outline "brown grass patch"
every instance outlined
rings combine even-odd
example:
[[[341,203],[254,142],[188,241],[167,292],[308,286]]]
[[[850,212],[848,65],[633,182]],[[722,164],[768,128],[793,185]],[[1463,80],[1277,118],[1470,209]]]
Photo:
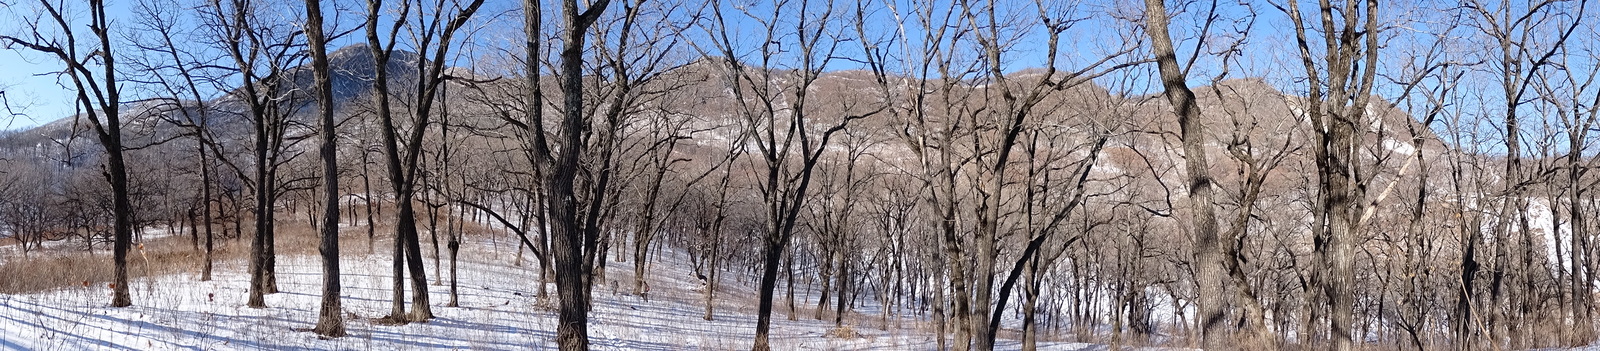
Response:
[[[77,245],[66,245],[58,249],[37,250],[28,254],[9,257],[0,266],[0,294],[25,294],[72,287],[108,287],[113,278],[112,255],[107,245],[97,245],[93,252],[80,250]],[[195,248],[187,234],[145,240],[142,244],[136,242],[128,253],[128,274],[130,279],[184,273],[198,274],[203,268],[204,250]],[[279,256],[316,254],[319,238],[309,225],[303,223],[279,222],[276,227],[276,251]],[[213,241],[213,264],[245,260],[254,234],[247,227],[242,238]],[[345,230],[341,236],[343,240],[361,243],[344,249],[352,252],[357,248],[365,249],[364,230]]]
[[[826,338],[851,339],[859,338],[862,336],[849,325],[842,325],[828,330],[823,336]]]

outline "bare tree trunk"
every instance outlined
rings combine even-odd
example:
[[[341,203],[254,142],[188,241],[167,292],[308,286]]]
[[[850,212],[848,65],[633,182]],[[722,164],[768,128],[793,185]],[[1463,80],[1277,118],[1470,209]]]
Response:
[[[788,320],[793,321],[798,319],[798,312],[796,304],[795,293],[794,258],[792,252],[784,254],[784,275],[786,280],[787,298],[787,304],[789,311]]]
[[[374,210],[376,199],[371,185],[370,176],[370,151],[366,149],[368,145],[362,144],[362,159],[361,174],[362,178],[363,190],[365,194],[365,203],[366,229],[368,238],[367,253],[372,254],[375,249],[375,233]]]
[[[318,322],[313,332],[328,337],[341,337],[346,335],[340,298],[339,233],[339,201],[338,168],[336,148],[338,136],[335,131],[334,102],[323,27],[321,0],[306,0],[307,18],[305,28],[313,63],[313,74],[316,85],[315,92],[318,102],[321,128],[320,132],[322,142],[320,149],[323,171],[323,200],[324,210],[319,251],[324,265],[322,300]]]
[[[1152,46],[1167,98],[1173,107],[1180,125],[1187,179],[1194,245],[1193,261],[1197,267],[1193,282],[1197,285],[1199,323],[1203,349],[1221,349],[1228,345],[1224,319],[1226,309],[1222,286],[1224,279],[1222,245],[1219,239],[1212,197],[1212,180],[1205,148],[1206,140],[1199,107],[1196,102],[1194,93],[1189,89],[1184,71],[1179,65],[1168,31],[1168,16],[1163,0],[1146,0],[1147,33],[1152,37]]]
[[[653,174],[647,190],[639,228],[634,234],[635,239],[633,256],[634,274],[634,280],[633,295],[643,295],[645,291],[645,274],[649,250],[656,227],[655,210],[657,201],[662,185],[664,177],[668,170],[671,162],[672,147],[668,147],[664,152],[666,160],[654,157],[657,168]],[[668,136],[674,140],[668,143],[675,146],[677,136]],[[621,247],[625,245],[617,245]]]
[[[1023,310],[1023,331],[1022,350],[1031,351],[1038,349],[1038,324],[1036,319],[1040,289],[1040,285],[1042,281],[1038,267],[1039,261],[1038,256],[1034,256],[1028,268],[1028,277],[1023,290],[1024,295]]]
[[[462,223],[457,223],[456,217],[450,217],[450,221],[455,225],[447,227],[449,231],[449,236],[447,246],[449,252],[450,270],[450,282],[449,286],[450,292],[450,303],[446,306],[453,307],[459,307],[458,279],[458,256],[461,243],[460,238],[463,234]]]
[[[1287,11],[1294,25],[1298,47],[1309,83],[1308,105],[1305,109],[1316,132],[1315,152],[1320,188],[1316,213],[1322,214],[1313,225],[1313,247],[1319,267],[1315,272],[1313,285],[1324,298],[1328,310],[1326,316],[1334,350],[1345,351],[1354,347],[1354,255],[1361,222],[1356,217],[1364,205],[1365,185],[1357,151],[1361,143],[1359,134],[1366,125],[1366,113],[1378,57],[1378,20],[1376,0],[1361,2],[1350,0],[1337,13],[1343,16],[1342,21],[1334,21],[1334,5],[1328,2],[1319,3],[1321,32],[1328,51],[1320,69],[1309,48],[1308,28],[1296,3],[1290,2]],[[1325,70],[1327,81],[1321,77]]]
[[[256,165],[254,170],[256,177],[254,234],[252,240],[249,261],[249,270],[251,274],[247,305],[252,308],[265,308],[264,295],[266,291],[265,267],[268,263],[267,259],[266,244],[269,239],[271,230],[270,223],[272,219],[274,210],[270,201],[273,189],[269,184],[268,168],[266,164],[268,145],[266,121],[264,116],[260,116],[255,124],[256,141],[255,146]]]
[[[842,253],[845,248],[842,245],[837,249],[840,253],[835,254],[838,259],[839,266],[837,275],[839,296],[836,302],[834,321],[836,327],[841,327],[847,306],[845,296],[851,287],[850,284],[851,278],[850,265],[848,261]],[[885,310],[888,307],[884,306]]]
[[[424,198],[423,202],[429,207],[428,212],[428,216],[430,236],[430,240],[432,248],[432,258],[435,265],[435,276],[434,285],[443,285],[443,276],[441,266],[441,252],[438,237],[438,228],[440,205],[432,199],[436,196],[432,191],[427,191],[427,182],[436,182],[433,179],[423,178]]]
[[[753,351],[764,351],[771,350],[767,333],[771,326],[772,302],[774,298],[779,266],[781,265],[782,247],[773,243],[769,242],[764,245],[764,259],[759,289],[759,301],[764,301],[758,305],[757,334],[754,341]]]
[[[562,117],[557,140],[558,153],[551,158],[551,148],[542,143],[542,124],[538,135],[541,141],[536,151],[546,163],[545,168],[549,170],[543,183],[546,192],[546,207],[550,221],[551,253],[553,257],[559,303],[557,338],[559,349],[566,351],[588,350],[589,346],[587,329],[589,302],[590,272],[585,269],[587,257],[595,253],[585,251],[588,242],[592,241],[581,226],[574,185],[583,146],[582,132],[586,125],[584,103],[583,69],[585,41],[590,27],[609,4],[609,0],[599,0],[582,10],[576,0],[564,0],[561,15],[565,25],[561,33],[562,46],[559,69],[563,100],[561,106]],[[538,22],[528,18],[529,51],[535,53]],[[539,14],[538,4],[524,1],[524,13]],[[532,68],[537,55],[530,55],[529,64]],[[539,105],[530,103],[529,110],[540,109]],[[537,69],[526,72],[530,75],[538,75]]]
[[[1584,263],[1588,261],[1586,241],[1582,239],[1589,237],[1588,219],[1583,205],[1586,200],[1583,196],[1588,192],[1587,188],[1580,185],[1582,181],[1582,172],[1578,164],[1581,153],[1584,133],[1574,133],[1569,142],[1567,191],[1569,195],[1568,203],[1570,220],[1569,233],[1570,242],[1568,260],[1569,269],[1568,280],[1570,293],[1572,297],[1570,317],[1572,321],[1572,333],[1568,342],[1586,342],[1594,339],[1595,333],[1594,319],[1590,312],[1592,293],[1587,284],[1592,280],[1584,267]],[[1591,122],[1594,115],[1590,114]]]
[[[944,284],[939,283],[942,277],[938,272],[939,268],[934,268],[935,274],[929,278],[930,282],[929,286],[925,290],[932,291],[933,297],[933,317],[935,324],[937,350],[946,350],[946,336],[949,329],[945,311],[946,307]],[[936,255],[934,265],[940,265]]]
[[[214,235],[213,228],[212,194],[211,165],[204,149],[200,151],[201,159],[203,211],[205,237],[204,240],[204,260],[202,270],[201,281],[210,281],[212,278],[213,264],[213,251],[214,247],[213,242]]]
[[[830,291],[833,287],[832,283],[833,279],[833,268],[834,264],[838,259],[840,248],[834,246],[831,253],[824,255],[828,256],[820,262],[818,269],[818,282],[820,286],[818,290],[819,294],[815,310],[815,319],[822,320],[825,312],[827,303],[830,297]]]

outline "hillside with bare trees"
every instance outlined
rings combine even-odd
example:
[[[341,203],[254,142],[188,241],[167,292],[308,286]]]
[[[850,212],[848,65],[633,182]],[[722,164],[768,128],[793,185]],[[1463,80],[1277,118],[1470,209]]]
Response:
[[[1597,346],[1595,195],[1600,110],[1598,4],[1575,0],[1433,2],[1339,1],[1077,1],[381,0],[325,3],[319,0],[0,0],[0,54],[27,63],[0,69],[55,79],[51,86],[1,82],[0,161],[0,349],[778,349],[915,349],[1498,350],[1583,348]],[[76,111],[69,116],[36,116],[41,106]],[[65,95],[65,105],[52,107],[37,94]]]

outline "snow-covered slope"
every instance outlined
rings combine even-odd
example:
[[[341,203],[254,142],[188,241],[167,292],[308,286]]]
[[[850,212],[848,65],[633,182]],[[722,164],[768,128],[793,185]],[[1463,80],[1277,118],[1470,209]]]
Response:
[[[494,250],[486,243],[464,252],[459,270],[460,307],[442,307],[449,301],[448,286],[435,285],[430,288],[436,320],[400,326],[378,325],[374,320],[389,312],[389,261],[385,255],[348,254],[343,261],[343,298],[350,336],[337,339],[321,339],[304,329],[314,326],[320,293],[320,261],[310,256],[287,256],[279,259],[280,293],[267,296],[268,309],[252,309],[245,306],[248,279],[243,262],[220,262],[214,281],[201,282],[191,272],[134,281],[134,307],[108,308],[109,289],[104,286],[66,288],[35,294],[0,296],[0,349],[90,350],[109,349],[169,350],[335,350],[472,349],[506,350],[553,349],[556,323],[553,302],[536,299],[537,265],[513,266],[514,253]],[[652,268],[652,300],[614,292],[609,284],[595,287],[596,307],[591,314],[590,335],[593,348],[601,350],[747,350],[755,325],[750,289],[730,280],[718,293],[727,305],[719,304],[716,321],[703,320],[698,281],[691,281],[684,256],[670,253]],[[911,316],[891,324],[889,331],[870,326],[852,327],[862,337],[845,339],[824,336],[834,328],[831,322],[804,318],[790,322],[783,308],[774,317],[773,346],[781,350],[925,350],[937,348],[932,334]],[[1045,343],[1042,349],[1059,350],[1104,349],[1103,345],[1076,343]],[[1019,348],[1017,340],[1000,340],[1003,349]],[[613,274],[623,280],[632,275],[619,271]],[[626,292],[630,282],[622,281],[618,290]]]

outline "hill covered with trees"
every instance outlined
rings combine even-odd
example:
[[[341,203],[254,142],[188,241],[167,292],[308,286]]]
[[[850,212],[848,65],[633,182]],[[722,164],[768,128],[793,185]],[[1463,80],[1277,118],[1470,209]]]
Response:
[[[708,348],[1073,348],[1096,344],[1223,349],[1522,349],[1595,343],[1594,175],[1596,111],[1594,5],[1583,1],[1465,3],[1271,2],[832,1],[828,2],[376,0],[355,4],[268,0],[186,1],[10,0],[0,4],[13,23],[0,28],[0,46],[54,64],[82,114],[0,136],[0,263],[5,301],[53,307],[57,321],[100,312],[187,331],[197,323],[131,316],[115,308],[247,307],[264,313],[222,313],[236,319],[262,318],[325,338],[460,332],[468,321],[539,336],[517,341],[436,335],[438,344],[376,343],[385,347],[675,348],[627,335],[655,330],[726,339],[692,345]],[[60,343],[3,341],[0,348],[91,345],[84,336]],[[676,318],[721,322],[701,329],[651,328]],[[249,333],[260,347],[321,348],[309,336],[283,345]],[[61,292],[109,293],[109,310]],[[884,338],[878,341],[805,343],[851,335]],[[172,348],[221,346],[185,336]],[[160,334],[112,335],[119,342],[160,339]],[[540,322],[506,327],[521,314]]]

